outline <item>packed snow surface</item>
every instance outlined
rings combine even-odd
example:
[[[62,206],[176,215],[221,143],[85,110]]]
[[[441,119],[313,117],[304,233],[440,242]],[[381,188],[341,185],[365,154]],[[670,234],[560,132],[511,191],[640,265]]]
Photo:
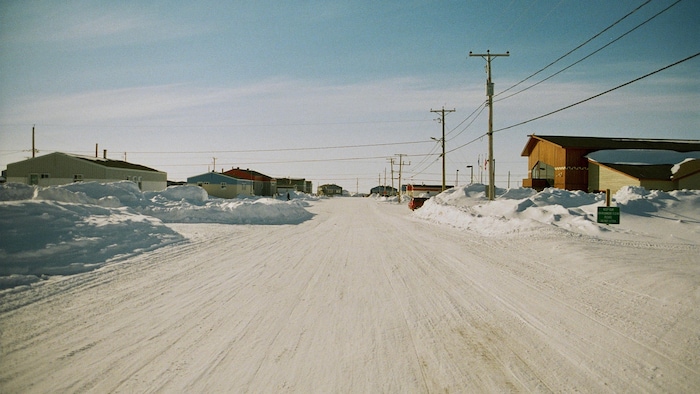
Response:
[[[613,195],[612,204],[622,210],[620,225],[597,224],[597,207],[605,205],[605,195],[557,190],[498,189],[495,201],[485,199],[483,184],[453,188],[433,197],[415,212],[389,198],[344,198],[318,199],[296,194],[291,201],[261,198],[225,200],[210,199],[197,187],[174,187],[158,193],[141,193],[132,183],[84,184],[45,188],[16,185],[0,186],[0,260],[5,290],[0,290],[0,392],[688,392],[700,392],[700,191],[660,192],[628,187]]]

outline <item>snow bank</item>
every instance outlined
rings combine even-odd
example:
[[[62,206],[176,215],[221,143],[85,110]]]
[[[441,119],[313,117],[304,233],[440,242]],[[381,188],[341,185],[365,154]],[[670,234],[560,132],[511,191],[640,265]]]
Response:
[[[480,184],[450,189],[425,202],[422,208],[413,212],[414,216],[429,221],[446,224],[488,236],[515,234],[523,234],[553,230],[600,237],[633,238],[642,235],[669,241],[700,244],[700,191],[690,191],[686,190],[669,192],[649,191],[639,187],[624,187],[613,196],[613,203],[621,209],[621,225],[602,225],[597,223],[597,207],[605,204],[604,194],[592,194],[579,191],[568,191],[550,188],[538,193],[532,189],[521,188],[513,189],[496,189],[497,199],[489,202],[485,195],[485,186]]]
[[[95,269],[114,259],[157,248],[185,239],[165,223],[277,224],[293,224],[309,219],[312,215],[305,209],[309,200],[296,194],[294,200],[284,201],[267,198],[257,198],[234,200],[210,199],[203,189],[193,186],[174,186],[160,192],[141,192],[133,182],[124,181],[115,183],[86,182],[45,188],[20,184],[5,184],[0,186],[0,289],[35,282],[43,275],[67,275]]]

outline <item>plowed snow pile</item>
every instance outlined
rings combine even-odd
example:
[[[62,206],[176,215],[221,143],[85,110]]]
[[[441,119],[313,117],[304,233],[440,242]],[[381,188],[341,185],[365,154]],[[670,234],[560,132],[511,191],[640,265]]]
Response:
[[[611,206],[619,206],[621,214],[620,224],[608,225],[597,223],[597,208],[605,205],[605,195],[549,188],[539,193],[531,189],[497,189],[497,198],[490,202],[485,196],[484,185],[473,185],[450,189],[428,200],[421,209],[415,211],[414,216],[427,220],[449,225],[488,236],[521,235],[546,231],[564,231],[604,238],[638,240],[642,237],[672,243],[686,243],[700,245],[700,190],[684,190],[667,192],[646,190],[639,187],[624,187],[613,196]]]
[[[161,192],[141,192],[134,182],[104,183],[90,182],[51,187],[41,187],[18,184],[7,184],[0,186],[0,289],[35,282],[43,275],[66,275],[92,270],[112,261],[184,240],[182,236],[164,223],[274,224],[298,223],[312,216],[304,207],[307,203],[302,199],[283,201],[270,198],[258,198],[227,200],[209,198],[203,189],[193,186],[173,186]]]

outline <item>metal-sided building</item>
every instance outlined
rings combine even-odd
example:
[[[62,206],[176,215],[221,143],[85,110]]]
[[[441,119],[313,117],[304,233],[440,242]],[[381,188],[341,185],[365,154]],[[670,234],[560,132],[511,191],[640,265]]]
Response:
[[[12,182],[43,186],[60,185],[83,181],[112,182],[128,180],[136,183],[142,191],[157,191],[164,190],[167,186],[167,174],[163,172],[141,165],[118,160],[69,154],[58,152],[48,154],[7,165],[7,182]]]
[[[242,195],[249,196],[253,194],[253,180],[238,179],[221,173],[211,172],[206,173],[191,177],[188,177],[186,184],[200,186],[211,196],[222,198],[235,198]]]

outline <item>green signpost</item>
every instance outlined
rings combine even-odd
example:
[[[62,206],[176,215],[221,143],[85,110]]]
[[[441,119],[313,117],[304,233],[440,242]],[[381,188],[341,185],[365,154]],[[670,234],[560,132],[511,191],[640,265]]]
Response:
[[[607,206],[605,207],[598,207],[597,216],[597,222],[604,224],[620,224],[620,211],[619,207],[611,207]]]

